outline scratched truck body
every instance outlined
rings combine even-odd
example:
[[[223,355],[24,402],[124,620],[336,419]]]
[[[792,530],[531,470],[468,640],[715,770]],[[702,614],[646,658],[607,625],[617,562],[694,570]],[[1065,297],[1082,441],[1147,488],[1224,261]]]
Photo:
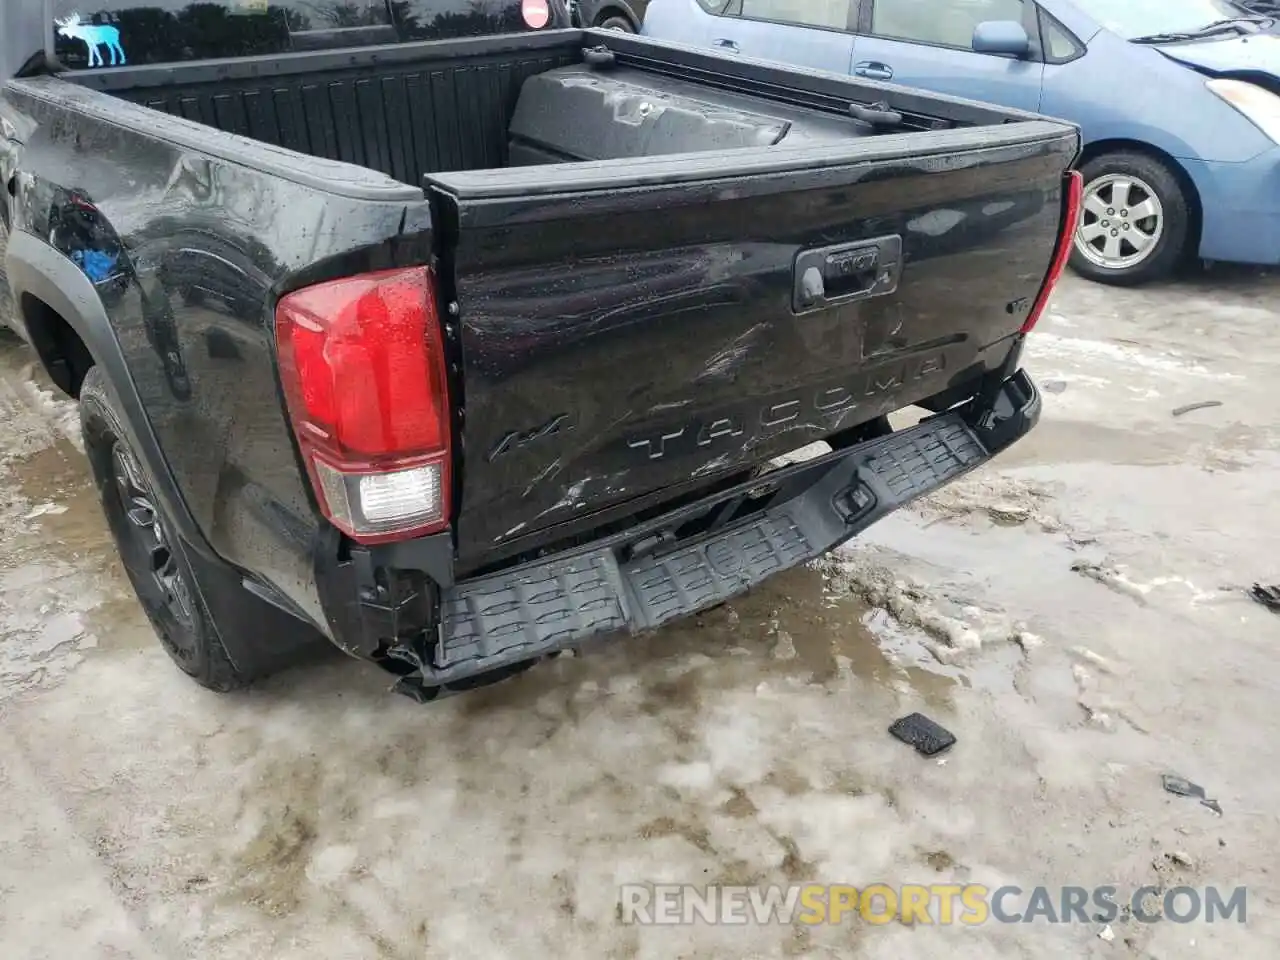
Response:
[[[487,38],[427,40],[183,63],[158,61],[131,40],[127,10],[116,38],[67,17],[50,27],[93,47],[92,69],[61,71],[56,59],[33,57],[1,95],[0,295],[56,384],[80,403],[91,467],[132,582],[173,659],[200,682],[224,690],[290,662],[319,640],[384,666],[421,700],[508,675],[566,647],[637,633],[722,601],[846,541],[883,516],[988,460],[1034,425],[1040,400],[1018,357],[1061,269],[1075,199],[1076,128],[1033,115],[605,32],[558,29],[551,25]],[[541,111],[519,105],[534,95],[581,118],[572,145],[536,125]],[[783,454],[821,439],[831,452],[785,466]],[[917,422],[892,430],[887,415],[914,406]]]

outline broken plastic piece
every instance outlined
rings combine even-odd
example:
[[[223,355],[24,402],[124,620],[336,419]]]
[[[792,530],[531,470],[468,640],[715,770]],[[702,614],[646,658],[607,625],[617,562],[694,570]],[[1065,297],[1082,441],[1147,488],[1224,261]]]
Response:
[[[1178,796],[1202,800],[1207,797],[1204,788],[1186,779],[1173,775],[1162,775],[1162,781],[1165,791]]]
[[[1255,583],[1249,592],[1250,597],[1273,612],[1280,613],[1280,586],[1272,585],[1265,586],[1261,584]]]
[[[1193,403],[1180,406],[1172,410],[1172,416],[1177,417],[1196,410],[1222,406],[1222,402],[1214,400]]]
[[[889,729],[890,735],[911,746],[924,756],[933,756],[952,746],[956,741],[956,737],[944,728],[920,713],[913,713],[894,722]]]
[[[442,689],[438,686],[430,686],[423,684],[420,677],[401,677],[393,684],[393,690],[409,697],[420,704],[430,703],[439,697]]]
[[[1200,804],[1221,816],[1223,812],[1220,803],[1215,799],[1208,798],[1205,789],[1199,785],[1176,775],[1164,774],[1161,779],[1166,792],[1182,797],[1199,800]]]

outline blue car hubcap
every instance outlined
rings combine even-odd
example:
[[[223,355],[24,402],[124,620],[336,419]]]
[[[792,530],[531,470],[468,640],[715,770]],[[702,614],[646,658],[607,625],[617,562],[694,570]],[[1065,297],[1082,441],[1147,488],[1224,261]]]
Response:
[[[1139,178],[1125,174],[1109,174],[1096,178],[1086,185],[1080,222],[1075,239],[1077,249],[1089,261],[1104,269],[1122,270],[1138,266],[1154,253],[1162,236],[1165,219],[1163,207],[1153,188]]]

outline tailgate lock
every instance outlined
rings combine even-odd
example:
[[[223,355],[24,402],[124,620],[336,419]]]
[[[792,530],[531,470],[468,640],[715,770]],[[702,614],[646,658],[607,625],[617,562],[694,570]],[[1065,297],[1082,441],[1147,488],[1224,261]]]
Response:
[[[901,238],[898,234],[875,239],[806,250],[796,256],[793,283],[793,311],[800,313],[891,293],[897,288],[901,267]]]

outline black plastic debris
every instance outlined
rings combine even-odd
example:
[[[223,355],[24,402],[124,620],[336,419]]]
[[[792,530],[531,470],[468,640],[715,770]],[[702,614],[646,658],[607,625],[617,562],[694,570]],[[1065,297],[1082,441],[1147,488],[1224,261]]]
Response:
[[[1161,779],[1165,791],[1177,796],[1202,800],[1206,799],[1207,795],[1203,787],[1190,781],[1175,775],[1164,774]]]
[[[1221,806],[1216,799],[1208,798],[1205,789],[1198,784],[1176,775],[1164,774],[1162,778],[1163,787],[1166,792],[1181,797],[1195,799],[1202,805],[1220,816],[1224,813]]]
[[[943,727],[919,713],[913,713],[894,722],[888,730],[891,735],[912,747],[921,754],[927,757],[933,756],[951,747],[956,741],[956,737]]]
[[[1210,400],[1192,403],[1177,407],[1172,410],[1172,416],[1177,417],[1196,410],[1204,409],[1222,406],[1222,401]]]
[[[1280,613],[1280,586],[1274,585],[1264,585],[1255,583],[1249,592],[1250,597],[1270,610],[1275,613]]]

